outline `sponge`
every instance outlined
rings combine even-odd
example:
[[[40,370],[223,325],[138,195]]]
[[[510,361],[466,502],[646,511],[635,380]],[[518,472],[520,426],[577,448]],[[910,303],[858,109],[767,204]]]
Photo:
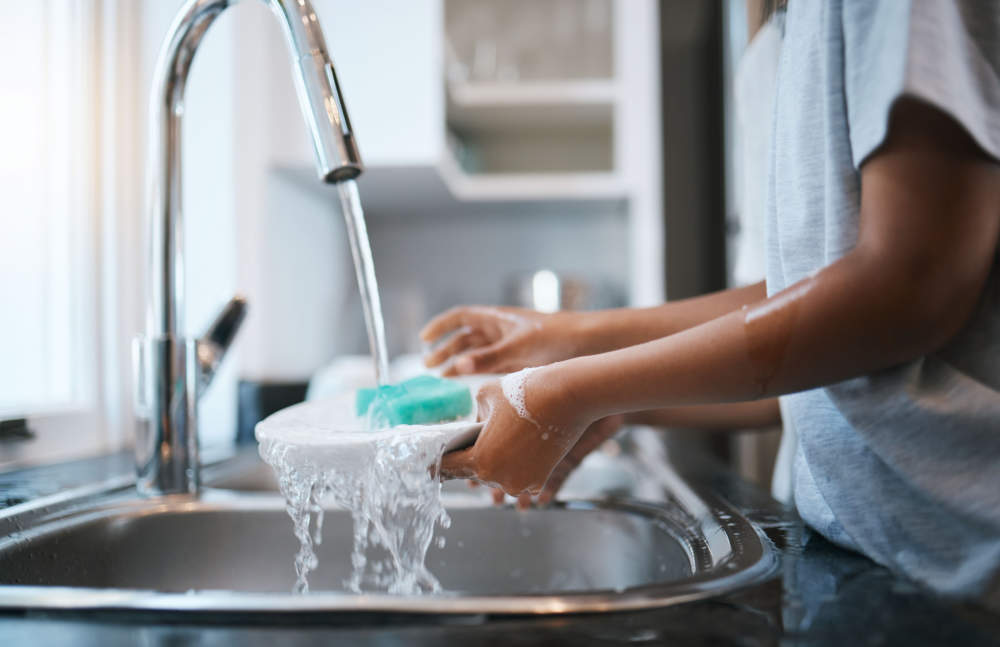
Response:
[[[453,420],[470,414],[472,410],[472,398],[468,387],[458,382],[429,375],[422,375],[394,385],[384,385],[377,388],[358,389],[356,399],[356,410],[359,417],[370,415],[371,420],[378,423],[372,426],[386,426],[425,424]]]

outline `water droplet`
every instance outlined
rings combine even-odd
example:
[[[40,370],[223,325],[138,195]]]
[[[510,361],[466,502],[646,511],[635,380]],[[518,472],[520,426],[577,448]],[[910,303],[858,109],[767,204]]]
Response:
[[[644,628],[636,631],[628,637],[628,642],[632,643],[641,642],[647,642],[659,639],[660,637],[659,633],[655,630],[651,628]]]

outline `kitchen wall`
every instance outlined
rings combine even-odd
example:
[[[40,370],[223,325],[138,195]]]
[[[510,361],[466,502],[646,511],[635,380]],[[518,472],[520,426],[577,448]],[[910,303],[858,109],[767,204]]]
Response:
[[[488,100],[455,118],[452,68],[445,31],[448,0],[314,0],[368,169],[360,182],[394,353],[419,350],[415,332],[428,317],[459,302],[500,303],[510,300],[510,286],[517,277],[544,267],[592,286],[592,306],[657,302],[663,294],[660,195],[655,1],[610,0],[547,3],[580,13],[559,30],[590,29],[605,39],[595,78],[533,76],[505,87],[482,75],[458,80],[462,90]],[[217,18],[201,43],[185,92],[182,140],[186,335],[198,336],[234,292],[248,296],[251,312],[229,358],[200,403],[202,440],[208,446],[234,437],[238,380],[305,380],[337,354],[365,351],[360,309],[336,193],[316,180],[281,30],[264,2],[241,2]],[[4,265],[4,286],[17,286],[40,304],[21,328],[45,329],[58,320],[74,344],[68,353],[49,332],[33,335],[17,358],[22,372],[46,357],[64,358],[52,375],[71,386],[72,408],[54,396],[41,407],[13,395],[4,417],[23,417],[46,443],[39,459],[57,447],[60,458],[119,447],[133,440],[131,339],[145,329],[147,230],[145,198],[150,89],[160,46],[184,0],[106,0],[73,4],[47,0],[33,8],[38,34],[27,37],[38,52],[70,35],[58,59],[36,55],[39,70],[18,76],[36,78],[29,101],[17,103],[19,88],[6,88],[5,120],[29,103],[50,124],[72,124],[72,144],[58,149],[21,143],[39,157],[75,154],[73,172],[63,169],[61,185],[50,171],[39,168],[32,179],[41,195],[72,183],[72,204],[63,209],[22,200],[9,222],[32,224],[30,232],[8,227],[8,247],[35,261],[44,254],[67,259],[57,270],[58,291],[17,280],[39,263]],[[460,135],[480,149],[485,179],[463,165],[453,146],[459,126],[469,129]],[[25,239],[51,226],[64,227],[47,243]],[[7,160],[29,173],[26,156],[14,153]],[[546,2],[522,5],[544,18]],[[600,133],[580,147],[579,133]],[[507,22],[527,12],[507,8]],[[554,49],[544,40],[531,54]],[[68,92],[73,85],[73,100],[51,101]],[[35,460],[20,450],[11,460]]]
[[[542,206],[527,204],[462,204],[455,201],[432,170],[408,169],[374,169],[359,183],[387,322],[391,354],[420,351],[416,331],[431,315],[461,303],[508,303],[513,279],[546,267],[584,282],[592,288],[591,305],[623,305],[628,277],[628,230],[624,202],[561,202]],[[336,353],[357,353],[367,349],[358,295],[335,189],[318,185],[308,171],[279,171],[272,173],[267,186],[274,209],[265,218],[267,256],[258,259],[269,279],[260,285],[259,299],[266,301],[259,321],[266,339],[295,338],[297,350],[286,343],[262,346],[252,357],[243,357],[243,376],[276,379],[304,379]]]
[[[627,297],[631,263],[627,199],[551,201],[542,204],[503,200],[464,202],[456,201],[435,170],[444,140],[441,1],[352,3],[341,0],[317,0],[315,4],[324,28],[364,160],[369,166],[360,185],[394,353],[416,350],[416,330],[425,319],[443,308],[462,302],[504,302],[506,285],[515,274],[547,267],[585,280],[601,289],[600,304],[619,303]],[[251,299],[251,311],[235,355],[241,377],[256,380],[304,380],[336,353],[365,350],[360,311],[335,190],[319,183],[309,167],[310,152],[287,68],[284,43],[266,12],[240,9],[237,40],[235,137],[239,153],[235,163],[239,286]]]
[[[354,278],[335,191],[320,184],[310,170],[311,149],[297,104],[282,33],[264,3],[246,2],[222,14],[207,33],[191,71],[185,99],[183,159],[186,328],[193,336],[205,328],[228,298],[238,292],[250,298],[250,315],[226,363],[201,402],[201,436],[205,445],[227,442],[234,435],[237,380],[304,380],[337,354],[366,349]],[[594,305],[616,305],[628,298],[635,268],[647,266],[660,252],[636,257],[635,248],[646,232],[632,221],[631,183],[622,181],[622,192],[599,199],[514,200],[502,197],[460,202],[435,172],[445,143],[443,1],[314,0],[335,62],[364,159],[370,167],[361,184],[394,353],[418,350],[415,331],[430,315],[459,302],[499,303],[507,300],[510,281],[517,275],[547,267],[595,287]],[[120,181],[141,185],[145,158],[149,90],[158,51],[182,0],[121,3],[134,50],[128,49],[128,94],[114,98],[124,117],[115,136],[130,143],[132,174]],[[128,340],[143,328],[142,311],[146,295],[143,192],[133,185],[127,226],[116,227],[123,264],[109,290],[118,291],[119,325],[112,330],[122,414],[109,443],[130,442]],[[635,144],[614,143],[614,158],[636,168]],[[640,143],[655,129],[625,119]],[[641,291],[647,301],[659,294],[660,276],[656,272],[650,288]],[[656,219],[655,198],[647,193],[640,200]],[[655,178],[657,166],[650,162],[640,169]],[[635,5],[622,3],[617,12],[627,14]],[[629,63],[629,74],[647,68]]]

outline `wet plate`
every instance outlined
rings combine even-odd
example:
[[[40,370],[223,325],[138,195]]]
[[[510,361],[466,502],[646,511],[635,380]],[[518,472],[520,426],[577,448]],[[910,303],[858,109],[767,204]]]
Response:
[[[307,401],[279,411],[257,424],[255,431],[256,438],[260,443],[276,442],[291,445],[308,453],[318,461],[330,458],[334,463],[344,460],[355,461],[361,455],[367,454],[376,443],[404,436],[422,436],[438,438],[444,445],[445,452],[473,445],[483,425],[475,420],[473,416],[459,420],[437,424],[405,425],[374,431],[366,431],[363,419],[354,415],[354,393],[347,392],[327,399]]]

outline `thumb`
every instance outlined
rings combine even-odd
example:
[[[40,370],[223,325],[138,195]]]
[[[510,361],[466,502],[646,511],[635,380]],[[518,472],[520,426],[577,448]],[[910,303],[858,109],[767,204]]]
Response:
[[[442,479],[471,478],[475,478],[475,463],[473,451],[474,448],[469,448],[447,453],[442,456],[440,471]]]

